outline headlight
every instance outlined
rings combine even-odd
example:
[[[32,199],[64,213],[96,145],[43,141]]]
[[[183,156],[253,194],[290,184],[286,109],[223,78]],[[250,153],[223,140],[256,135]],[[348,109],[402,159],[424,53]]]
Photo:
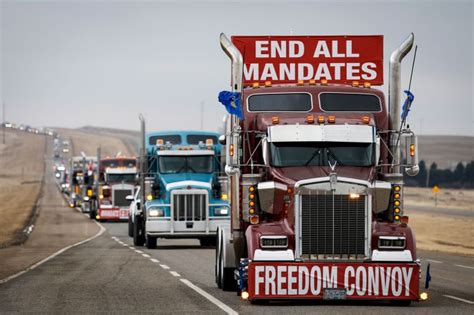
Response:
[[[214,216],[227,216],[229,213],[229,209],[227,208],[215,208],[214,211]]]
[[[83,199],[85,201],[89,201],[90,198],[88,196],[84,196]]]
[[[401,236],[380,236],[378,240],[378,249],[397,250],[401,250],[405,249],[406,245],[406,238]]]
[[[159,208],[153,208],[149,209],[148,213],[150,217],[164,217],[164,213],[163,209]]]
[[[262,249],[286,249],[288,246],[288,237],[286,236],[273,236],[268,235],[270,236],[261,236],[260,239],[260,244]]]

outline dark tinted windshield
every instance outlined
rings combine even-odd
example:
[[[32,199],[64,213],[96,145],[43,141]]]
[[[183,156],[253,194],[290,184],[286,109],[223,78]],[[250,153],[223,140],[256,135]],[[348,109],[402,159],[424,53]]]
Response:
[[[188,135],[187,138],[187,143],[189,144],[196,145],[202,142],[205,144],[207,139],[212,139],[214,144],[217,144],[218,139],[216,136],[210,135]]]
[[[368,94],[360,94],[338,93],[321,93],[319,96],[321,109],[325,111],[352,111],[373,112],[377,112],[381,111],[381,107],[380,100],[377,96]]]
[[[163,144],[165,144],[168,142],[170,142],[172,144],[181,144],[182,140],[180,135],[162,135],[158,136],[151,136],[149,139],[149,145],[156,145],[158,140],[160,139],[163,140]]]
[[[118,182],[126,182],[131,183],[129,182],[134,182],[136,178],[136,175],[134,174],[107,174],[107,180],[109,183]]]
[[[272,165],[278,167],[305,166],[329,166],[329,162],[332,166],[336,161],[338,166],[370,166],[374,164],[374,159],[373,144],[369,143],[349,143],[327,142],[293,142],[289,143],[283,142],[271,143]]]
[[[213,170],[213,156],[161,156],[159,159],[159,169],[160,173],[164,174],[185,173],[211,173]]]
[[[311,110],[312,106],[311,95],[306,93],[289,93],[287,94],[259,94],[251,95],[248,99],[248,110],[257,112],[272,111],[303,111],[305,112]]]

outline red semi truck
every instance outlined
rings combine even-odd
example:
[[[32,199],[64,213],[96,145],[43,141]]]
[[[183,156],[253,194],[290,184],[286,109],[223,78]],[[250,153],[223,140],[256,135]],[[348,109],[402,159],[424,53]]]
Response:
[[[401,61],[412,48],[414,37],[412,33],[392,54],[390,60],[389,105],[385,103],[384,93],[371,87],[383,84],[383,36],[234,36],[231,41],[222,33],[219,42],[232,63],[232,91],[241,105],[242,116],[228,115],[225,120],[226,170],[230,182],[228,195],[231,203],[231,228],[218,230],[216,254],[216,283],[223,290],[238,290],[242,297],[251,301],[283,299],[308,299],[387,300],[404,305],[427,298],[426,292],[420,295],[419,284],[421,264],[416,251],[415,236],[404,213],[403,171],[412,176],[418,173],[416,136],[401,121],[401,87],[400,79]]]

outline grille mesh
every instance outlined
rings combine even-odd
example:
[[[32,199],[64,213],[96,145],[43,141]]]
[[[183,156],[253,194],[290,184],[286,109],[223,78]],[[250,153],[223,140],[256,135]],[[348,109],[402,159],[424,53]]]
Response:
[[[116,189],[118,190],[114,190],[114,206],[122,207],[124,206],[128,206],[130,205],[130,201],[126,200],[126,197],[133,194],[133,192],[134,191],[130,190]]]
[[[322,193],[313,195],[302,195],[301,222],[301,230],[302,252],[303,255],[317,256],[318,258],[333,257],[337,256],[342,257],[365,254],[365,204],[366,196],[362,195],[357,199],[350,199],[348,195],[337,195],[330,193],[326,194]]]
[[[175,221],[202,221],[206,220],[206,194],[198,193],[194,193],[190,194],[173,194],[173,212]]]

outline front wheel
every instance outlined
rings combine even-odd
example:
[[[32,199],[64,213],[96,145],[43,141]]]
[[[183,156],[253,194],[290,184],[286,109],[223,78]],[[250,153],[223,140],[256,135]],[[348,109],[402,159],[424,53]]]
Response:
[[[128,220],[128,235],[129,237],[133,237],[134,233],[133,232],[133,223],[131,218],[129,215]]]
[[[148,236],[150,235],[146,236],[146,248],[151,249],[155,249],[157,246],[157,238],[152,236]]]
[[[145,242],[145,239],[142,227],[141,226],[142,224],[140,216],[135,216],[135,219],[133,225],[133,240],[134,246],[143,246]]]

